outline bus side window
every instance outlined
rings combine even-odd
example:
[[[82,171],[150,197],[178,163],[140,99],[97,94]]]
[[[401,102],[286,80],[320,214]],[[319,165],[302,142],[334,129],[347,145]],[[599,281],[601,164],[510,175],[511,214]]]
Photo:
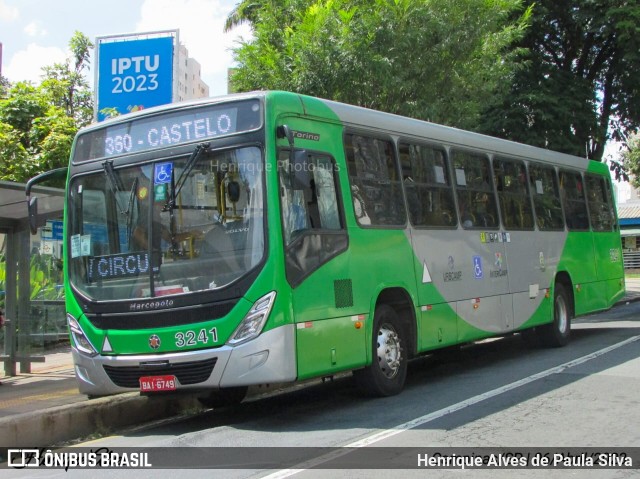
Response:
[[[552,167],[535,163],[530,163],[529,168],[529,175],[530,189],[532,193],[534,202],[534,209],[537,225],[540,230],[560,230],[564,228],[564,222],[557,178],[555,169]]]
[[[358,222],[361,226],[403,226],[406,222],[406,214],[402,193],[400,177],[395,158],[394,147],[392,141],[356,134],[346,134],[344,140],[348,171],[355,215]]]
[[[341,212],[336,163],[329,156],[299,151],[295,155],[294,165],[290,165],[290,155],[288,150],[280,150],[278,162],[283,229],[285,246],[285,264],[287,280],[294,289],[307,277],[327,262],[347,249],[348,241]]]
[[[288,244],[305,232],[316,230],[341,230],[342,226],[336,190],[335,165],[329,157],[307,154],[301,164],[289,165],[289,154],[287,150],[282,150],[279,157],[282,213],[284,226],[285,242]]]
[[[615,225],[614,216],[610,200],[610,196],[606,187],[606,180],[602,177],[590,174],[585,174],[590,221],[594,231],[610,231],[615,230]]]
[[[583,178],[579,172],[567,171],[560,170],[560,190],[568,229],[582,231],[589,229],[589,222],[585,197]]]
[[[516,160],[496,158],[493,162],[494,180],[497,187],[499,202],[504,228],[520,230],[533,230],[533,217],[525,166],[524,162]]]
[[[493,189],[488,156],[457,150],[452,150],[451,156],[455,177],[460,219],[463,228],[497,228],[499,224],[496,200]]]
[[[442,148],[437,147],[399,142],[399,153],[411,224],[416,226],[453,227],[457,224],[453,195],[445,152]]]

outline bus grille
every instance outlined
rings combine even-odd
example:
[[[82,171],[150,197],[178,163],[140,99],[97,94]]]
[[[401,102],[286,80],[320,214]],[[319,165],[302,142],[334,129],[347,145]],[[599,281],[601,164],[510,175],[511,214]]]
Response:
[[[129,388],[139,388],[139,378],[147,376],[170,375],[176,376],[181,385],[186,385],[195,384],[206,381],[209,378],[218,358],[213,358],[208,360],[178,363],[170,363],[148,367],[132,366],[116,366],[102,365],[105,371],[109,377],[117,386]]]

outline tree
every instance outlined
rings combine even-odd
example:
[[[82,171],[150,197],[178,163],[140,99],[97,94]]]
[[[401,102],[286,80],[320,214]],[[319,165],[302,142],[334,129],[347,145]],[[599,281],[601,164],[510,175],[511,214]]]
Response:
[[[88,67],[90,51],[94,46],[87,36],[77,30],[69,42],[72,57],[67,59],[65,63],[58,63],[43,68],[44,72],[43,79],[41,86],[51,97],[54,104],[64,109],[67,115],[75,120],[80,128],[91,122],[93,117],[93,106],[92,93],[83,71]]]
[[[637,94],[640,82],[637,72],[640,67],[640,42],[638,34],[640,27],[640,4],[626,0],[537,0],[533,7],[531,26],[519,46],[529,52],[511,87],[502,92],[484,114],[484,132],[506,138],[601,161],[607,140],[624,141],[628,133],[639,126],[640,98]]]
[[[4,76],[0,75],[0,98],[4,98],[6,95],[10,86],[10,82]]]
[[[226,33],[230,31],[234,28],[246,22],[254,25],[258,23],[259,17],[258,15],[262,7],[262,3],[255,0],[245,0],[236,5],[236,6],[230,13],[224,25],[224,32]]]
[[[76,32],[70,42],[73,57],[65,63],[44,68],[43,82],[38,86],[23,82],[19,82],[9,88],[4,97],[0,97],[0,179],[23,182],[42,172],[67,165],[73,139],[78,129],[91,121],[93,111],[91,93],[83,74],[92,44],[83,34]]]
[[[22,169],[22,165],[28,164],[28,154],[26,149],[21,142],[21,136],[19,132],[14,129],[11,125],[0,121],[0,179],[14,181],[20,181],[26,177]]]
[[[51,103],[51,98],[45,90],[26,83],[20,82],[10,89],[7,98],[0,101],[0,179],[23,182],[39,173],[67,164],[72,140],[78,128],[73,119],[61,108]]]
[[[508,47],[523,35],[529,10],[522,11],[518,0],[354,0],[287,0],[279,2],[242,2],[231,15],[243,12],[244,16],[230,18],[230,26],[244,20],[252,24],[254,39],[242,42],[233,52],[239,66],[232,78],[233,90],[280,89],[303,93],[390,112],[470,129],[477,128],[484,105],[498,85],[510,81],[519,51]],[[510,18],[519,10],[516,20]]]
[[[621,156],[623,165],[626,171],[632,175],[631,183],[635,189],[640,189],[640,132],[635,132],[629,136],[626,150],[622,152]]]

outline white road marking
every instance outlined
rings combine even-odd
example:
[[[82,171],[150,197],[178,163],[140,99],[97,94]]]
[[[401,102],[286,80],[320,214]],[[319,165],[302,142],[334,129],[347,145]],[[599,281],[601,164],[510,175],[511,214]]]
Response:
[[[401,433],[407,430],[412,429],[481,402],[551,375],[560,373],[568,369],[579,365],[639,340],[640,334],[615,344],[568,362],[484,393],[472,397],[463,401],[422,416],[389,429],[378,432],[362,439],[343,446],[345,450],[337,449],[336,451],[302,463],[295,468],[281,470],[263,477],[262,479],[283,479],[342,456],[349,453],[349,448],[366,447]]]

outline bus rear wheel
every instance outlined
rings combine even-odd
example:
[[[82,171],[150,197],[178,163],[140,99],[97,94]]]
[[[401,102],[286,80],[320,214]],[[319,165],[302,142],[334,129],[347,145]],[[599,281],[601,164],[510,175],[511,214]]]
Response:
[[[545,346],[554,347],[561,347],[566,345],[570,339],[571,322],[572,310],[568,292],[562,283],[556,283],[554,289],[554,318],[552,323],[536,328],[540,339]]]
[[[248,387],[244,386],[242,387],[235,387],[223,388],[211,391],[207,396],[198,397],[198,401],[204,406],[208,408],[219,408],[235,406],[241,403],[244,399],[248,391]]]
[[[391,396],[400,393],[404,387],[407,370],[406,338],[403,326],[395,311],[389,305],[381,305],[375,310],[372,337],[372,364],[363,369],[354,371],[354,376],[357,386],[367,395],[379,397]]]

